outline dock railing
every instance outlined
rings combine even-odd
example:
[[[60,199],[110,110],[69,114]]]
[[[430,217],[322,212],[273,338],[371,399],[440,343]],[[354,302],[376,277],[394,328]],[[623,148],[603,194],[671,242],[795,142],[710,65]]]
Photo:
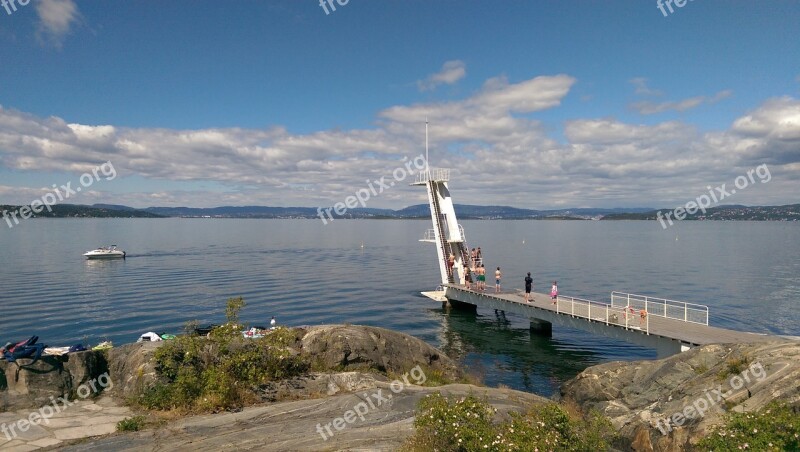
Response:
[[[616,325],[631,329],[641,330],[649,335],[649,315],[641,315],[640,311],[624,306],[614,306],[609,304],[567,296],[557,295],[556,313],[566,314],[591,320],[609,325]]]
[[[638,311],[645,311],[648,317],[652,315],[672,319],[704,325],[708,325],[709,313],[708,306],[698,304],[647,296],[614,291],[611,294],[611,305],[614,307],[631,308]]]

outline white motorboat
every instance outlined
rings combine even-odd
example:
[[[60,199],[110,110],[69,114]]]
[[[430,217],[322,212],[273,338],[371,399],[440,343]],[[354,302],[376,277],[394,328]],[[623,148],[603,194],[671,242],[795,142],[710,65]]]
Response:
[[[117,250],[116,245],[112,245],[108,247],[103,247],[93,250],[87,252],[83,254],[87,259],[124,259],[126,256],[126,252],[121,250]]]

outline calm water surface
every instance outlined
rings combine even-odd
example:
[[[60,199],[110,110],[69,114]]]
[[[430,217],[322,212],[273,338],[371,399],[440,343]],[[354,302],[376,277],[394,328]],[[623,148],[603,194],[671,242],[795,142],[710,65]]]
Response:
[[[474,314],[447,311],[418,293],[436,287],[438,272],[434,245],[418,241],[430,221],[338,220],[327,226],[316,220],[118,219],[45,219],[28,221],[12,229],[0,228],[0,341],[18,341],[36,333],[49,345],[93,344],[109,339],[118,344],[135,341],[142,332],[179,332],[186,321],[197,319],[204,323],[223,321],[226,298],[243,295],[247,304],[240,317],[248,324],[266,324],[274,314],[282,325],[307,325],[344,322],[384,327],[412,334],[442,349],[493,386],[501,384],[550,396],[558,385],[590,365],[611,360],[653,358],[654,351],[554,326],[552,339],[530,337],[526,320],[485,310]],[[800,224],[751,222],[683,222],[665,231],[655,222],[524,221],[464,221],[469,247],[482,246],[487,267],[502,267],[507,288],[520,289],[525,272],[532,271],[537,292],[548,291],[550,281],[557,279],[563,294],[606,302],[613,289],[710,305],[711,325],[750,331],[800,336]],[[130,254],[125,261],[87,261],[80,254],[101,245],[115,243]]]

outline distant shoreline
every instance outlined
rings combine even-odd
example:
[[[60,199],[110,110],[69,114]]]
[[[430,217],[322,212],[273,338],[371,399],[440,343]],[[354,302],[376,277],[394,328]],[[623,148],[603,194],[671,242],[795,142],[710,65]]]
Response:
[[[125,206],[95,204],[91,206],[63,204],[52,206],[52,211],[43,210],[29,218],[183,218],[206,219],[319,219],[318,208],[306,207],[229,206],[212,208],[160,207],[137,209]],[[456,205],[456,213],[461,220],[590,220],[599,221],[644,220],[657,221],[660,210],[645,208],[626,208],[605,209],[579,208],[552,210],[540,210],[522,209],[504,206],[486,206]],[[686,216],[683,221],[800,221],[800,204],[781,206],[722,206],[710,208],[705,212]],[[343,215],[334,215],[334,219],[409,220],[431,220],[427,205],[417,205],[398,210],[382,209],[350,209]],[[0,213],[5,223],[15,225],[22,221],[18,212],[26,206],[0,205]]]

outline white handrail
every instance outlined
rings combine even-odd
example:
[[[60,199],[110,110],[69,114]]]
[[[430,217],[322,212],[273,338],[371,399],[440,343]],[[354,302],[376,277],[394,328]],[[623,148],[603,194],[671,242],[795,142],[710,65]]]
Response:
[[[627,329],[635,329],[643,331],[649,335],[649,317],[646,313],[642,316],[642,312],[626,307],[616,307],[609,304],[589,300],[566,296],[558,295],[556,301],[556,312],[568,314],[573,316],[601,322],[607,325],[612,324],[621,326]],[[635,324],[631,319],[639,313],[639,321]]]
[[[661,317],[706,325],[708,325],[709,317],[709,306],[660,298],[615,291],[611,293],[611,306],[620,306],[631,307],[635,309],[643,309],[648,315],[655,315]]]

